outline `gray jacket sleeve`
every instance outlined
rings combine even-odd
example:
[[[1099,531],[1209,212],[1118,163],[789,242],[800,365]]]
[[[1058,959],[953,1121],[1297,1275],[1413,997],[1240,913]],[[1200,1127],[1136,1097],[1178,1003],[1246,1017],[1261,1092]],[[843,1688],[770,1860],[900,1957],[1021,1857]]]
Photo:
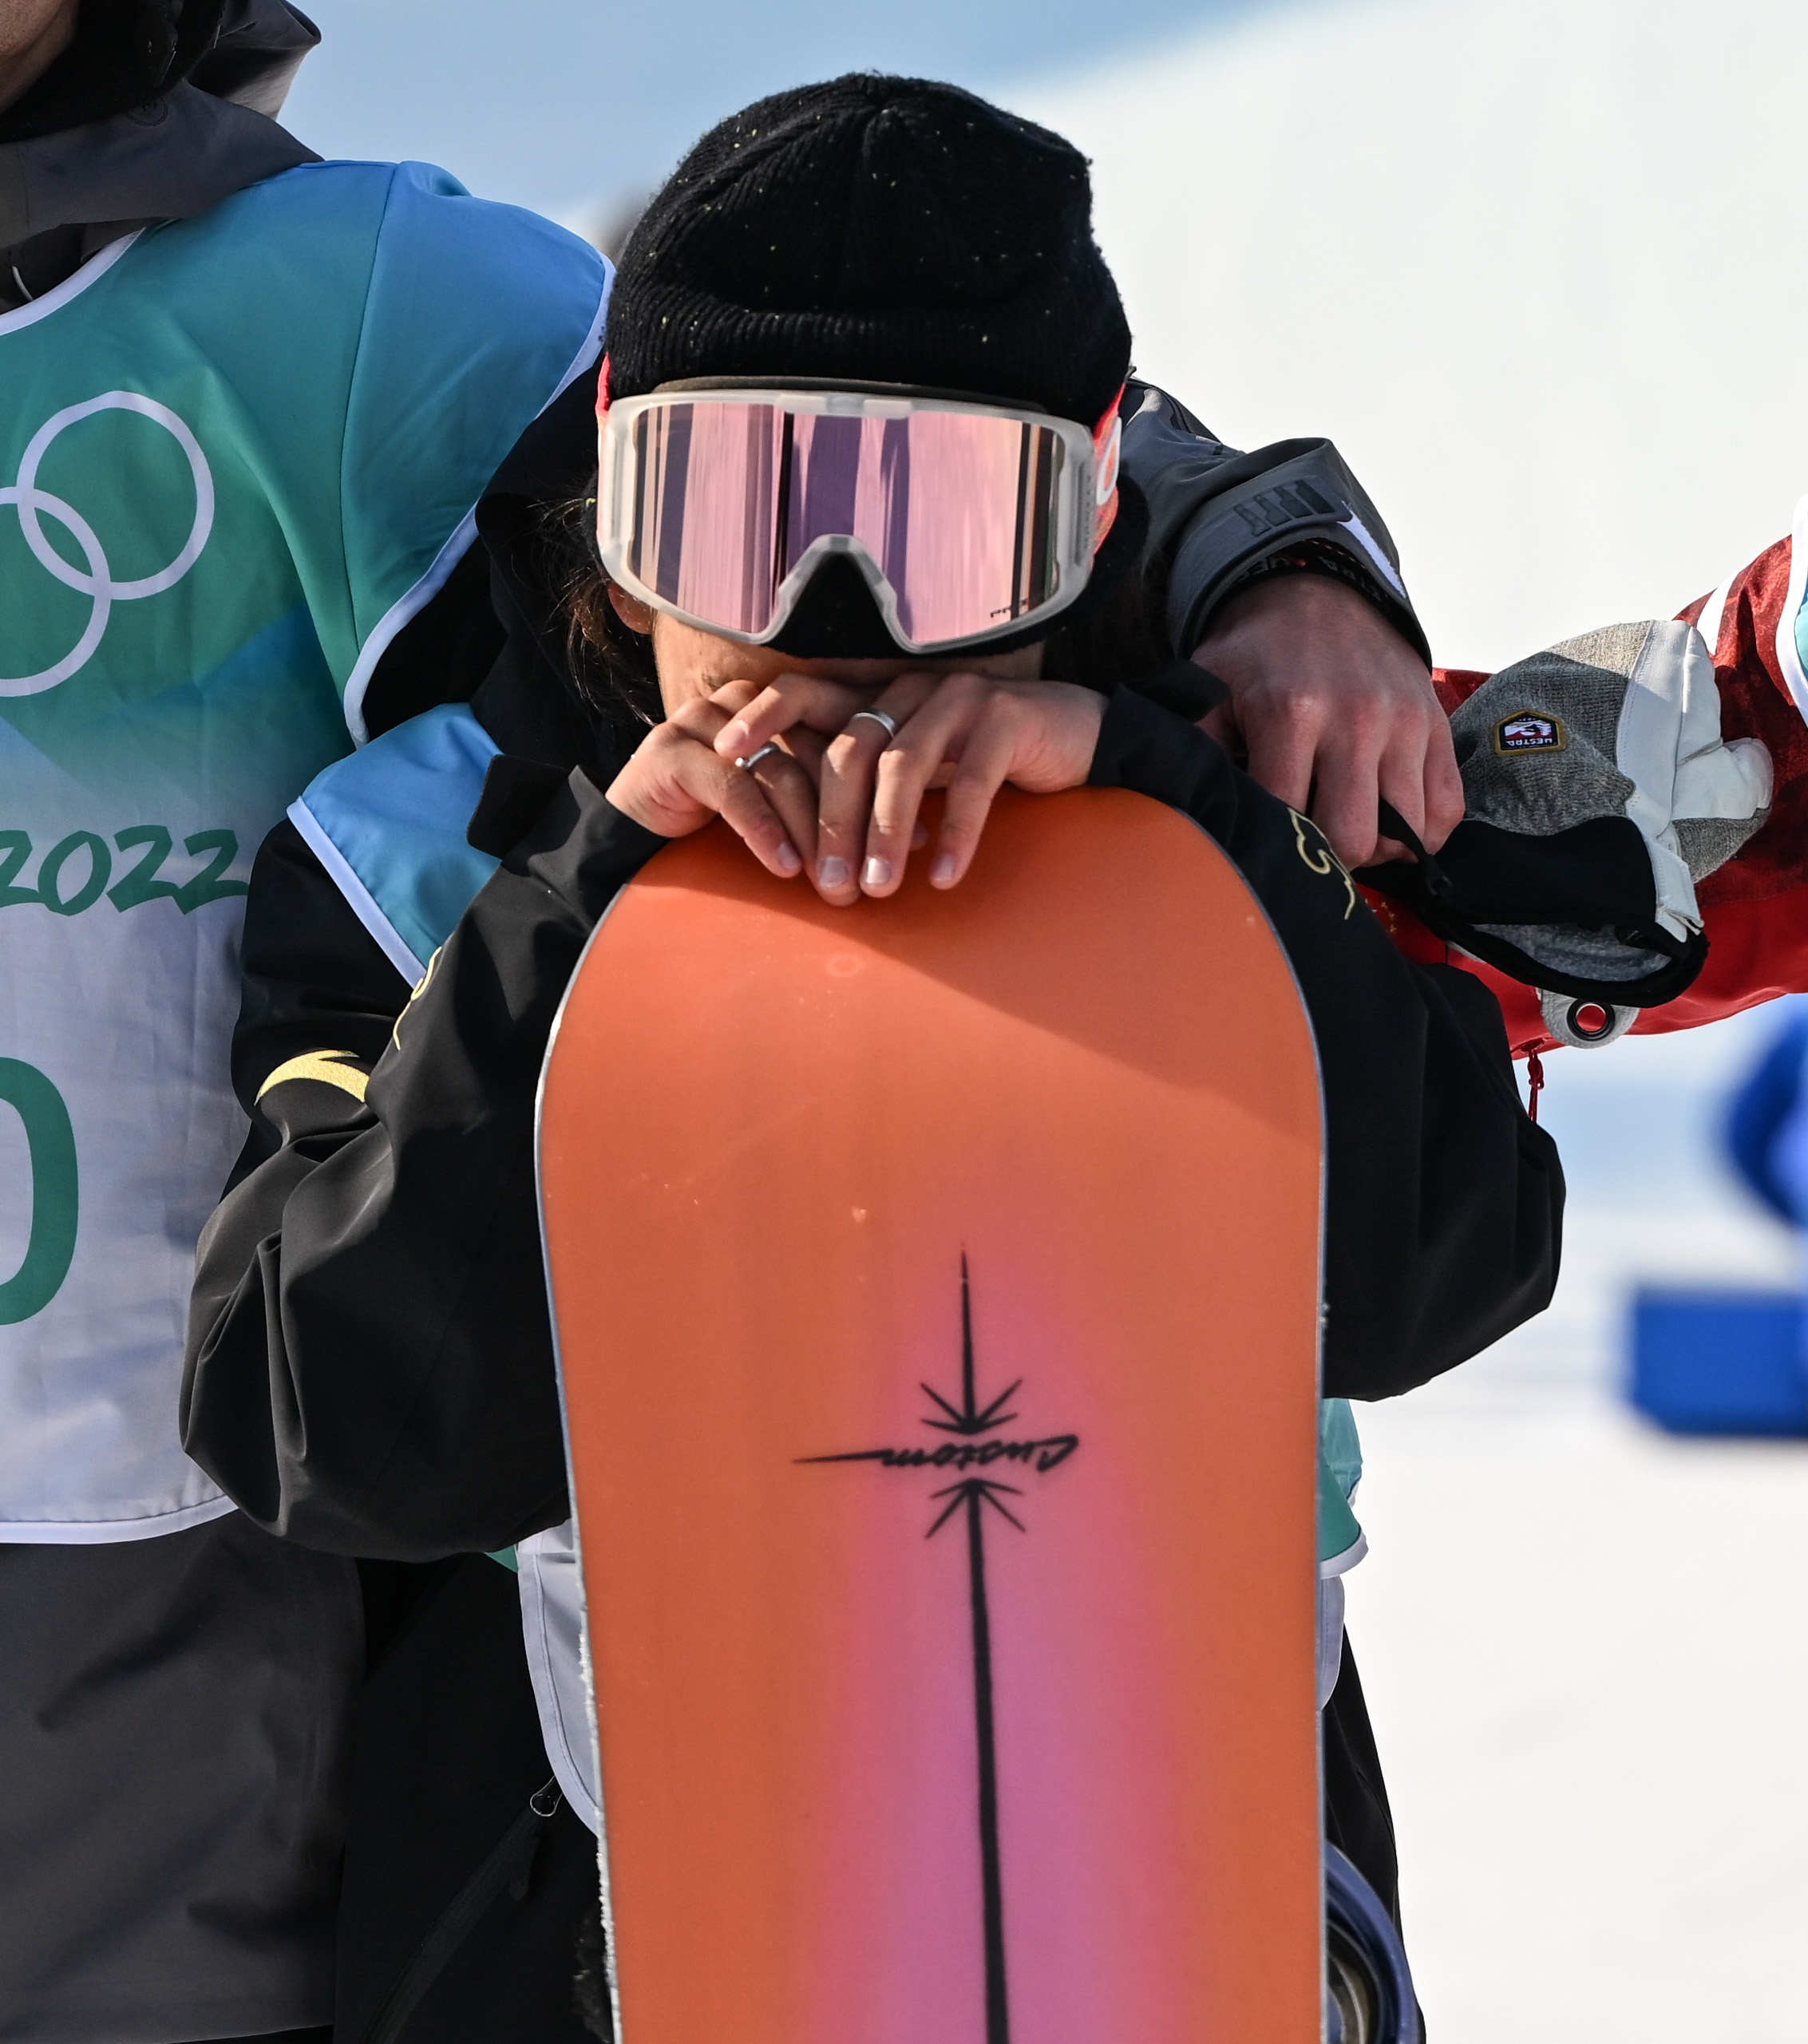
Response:
[[[1152,386],[1133,385],[1126,397],[1122,464],[1149,504],[1149,553],[1165,565],[1168,578],[1167,622],[1174,650],[1184,656],[1199,643],[1217,606],[1249,568],[1307,540],[1334,544],[1367,571],[1385,613],[1430,666],[1430,650],[1399,572],[1397,549],[1371,501],[1327,439],[1292,439],[1243,453],[1223,444],[1173,398]]]

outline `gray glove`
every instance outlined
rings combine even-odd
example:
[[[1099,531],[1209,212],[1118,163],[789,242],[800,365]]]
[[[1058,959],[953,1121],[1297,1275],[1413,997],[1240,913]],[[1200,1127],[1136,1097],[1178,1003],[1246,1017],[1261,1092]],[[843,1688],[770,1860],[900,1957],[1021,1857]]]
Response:
[[[1556,1033],[1571,1041],[1606,1041],[1618,1028],[1575,1033],[1561,1023],[1578,1002],[1630,1011],[1675,998],[1698,975],[1707,949],[1694,884],[1733,856],[1766,820],[1772,789],[1770,757],[1757,739],[1722,740],[1719,695],[1710,652],[1693,627],[1667,620],[1610,627],[1561,643],[1496,673],[1452,716],[1452,732],[1467,794],[1466,817],[1434,860],[1368,869],[1364,883],[1405,903],[1442,937],[1545,993]]]

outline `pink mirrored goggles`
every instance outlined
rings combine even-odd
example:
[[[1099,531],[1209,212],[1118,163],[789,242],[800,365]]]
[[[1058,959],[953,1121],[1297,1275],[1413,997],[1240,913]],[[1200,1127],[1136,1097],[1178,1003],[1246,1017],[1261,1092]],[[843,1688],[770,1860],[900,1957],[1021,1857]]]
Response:
[[[1011,635],[1063,608],[1079,595],[1116,514],[1120,421],[1115,398],[1096,429],[1031,409],[868,389],[673,384],[643,396],[611,401],[605,362],[601,398],[598,534],[603,567],[619,587],[688,623],[750,643],[766,643],[781,632],[817,569],[828,555],[846,555],[862,574],[893,638],[908,651],[928,653]]]

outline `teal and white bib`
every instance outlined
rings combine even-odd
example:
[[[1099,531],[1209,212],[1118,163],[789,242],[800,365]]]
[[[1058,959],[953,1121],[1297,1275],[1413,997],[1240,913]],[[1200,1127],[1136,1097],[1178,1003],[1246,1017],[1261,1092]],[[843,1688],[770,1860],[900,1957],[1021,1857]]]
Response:
[[[362,695],[379,655],[470,543],[474,502],[521,430],[597,349],[608,271],[591,250],[542,219],[471,199],[445,174],[417,165],[306,165],[237,195],[207,214],[114,243],[53,293],[0,320],[0,1540],[105,1541],[170,1532],[231,1508],[178,1445],[176,1408],[193,1248],[246,1130],[227,1079],[243,903],[251,855],[303,785],[362,735]]]

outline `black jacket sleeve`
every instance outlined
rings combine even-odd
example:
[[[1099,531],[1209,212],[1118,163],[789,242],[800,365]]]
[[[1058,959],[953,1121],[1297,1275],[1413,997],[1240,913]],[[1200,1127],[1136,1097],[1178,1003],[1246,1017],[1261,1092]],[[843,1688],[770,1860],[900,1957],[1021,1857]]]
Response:
[[[392,971],[394,1029],[365,1087],[344,1075],[370,1006],[362,995],[340,1005],[330,955],[336,951],[358,969],[371,943],[322,871],[308,884],[306,848],[275,838],[261,856],[247,906],[247,991],[235,1052],[239,1086],[283,1143],[228,1193],[201,1239],[181,1402],[184,1445],[251,1517],[272,1531],[335,1552],[413,1561],[506,1546],[568,1516],[562,1439],[538,1232],[533,1155],[534,1097],[553,1019],[583,946],[610,899],[663,842],[615,811],[583,773],[575,771],[481,892],[412,996]],[[326,1059],[290,1055],[299,1033]],[[338,1062],[338,1083],[318,1076]]]
[[[400,1017],[364,1090],[321,1078],[312,1061],[264,1091],[262,1109],[285,1140],[227,1198],[203,1239],[182,1400],[188,1450],[259,1524],[318,1547],[409,1560],[508,1544],[566,1516],[564,1463],[533,1184],[533,1104],[549,1030],[584,944],[611,896],[661,843],[616,812],[582,772],[573,773],[476,899]],[[1329,1141],[1326,1389],[1366,1397],[1397,1391],[1456,1362],[1545,1304],[1554,1281],[1562,1183],[1552,1145],[1520,1109],[1497,1010],[1468,975],[1409,966],[1399,956],[1311,825],[1260,791],[1183,718],[1124,691],[1109,704],[1093,777],[1169,801],[1222,844],[1249,878],[1294,962],[1319,1039]],[[279,992],[249,994],[239,1050],[243,1085],[295,1040],[270,1018],[298,1009],[294,974]],[[247,956],[267,982],[276,978],[264,884],[254,876]],[[294,860],[283,865],[287,926],[301,924]],[[326,999],[308,1008],[327,1049]],[[323,959],[325,939],[286,940]],[[333,921],[322,895],[315,927]]]
[[[1167,592],[1166,620],[1171,645],[1183,657],[1198,645],[1217,606],[1252,568],[1308,542],[1329,544],[1369,575],[1371,599],[1430,666],[1430,648],[1399,575],[1397,551],[1375,506],[1329,440],[1294,438],[1244,453],[1224,444],[1173,397],[1154,387],[1133,385],[1126,401],[1122,467],[1146,500],[1151,520],[1147,554],[1162,565]]]

